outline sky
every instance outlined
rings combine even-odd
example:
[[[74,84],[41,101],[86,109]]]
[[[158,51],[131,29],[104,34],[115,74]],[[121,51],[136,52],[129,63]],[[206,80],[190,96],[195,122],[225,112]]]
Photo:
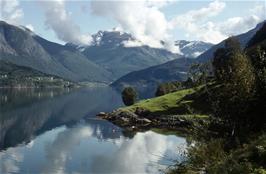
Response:
[[[131,33],[138,41],[128,41],[124,46],[134,46],[147,45],[157,48],[165,47],[173,52],[178,52],[177,48],[172,45],[175,40],[198,40],[216,44],[230,36],[240,34],[253,28],[260,22],[266,19],[266,0],[225,0],[200,0],[121,0],[120,1],[114,0],[50,0],[0,0],[0,19],[12,24],[25,26],[37,34],[51,41],[63,44],[69,42],[84,45],[89,45],[92,40],[91,35],[101,30],[116,30]],[[161,40],[165,41],[164,45],[161,44]]]

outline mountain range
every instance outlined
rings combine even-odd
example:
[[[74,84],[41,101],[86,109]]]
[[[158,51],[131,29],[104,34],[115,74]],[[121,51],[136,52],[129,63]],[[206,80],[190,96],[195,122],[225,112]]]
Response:
[[[163,82],[178,81],[182,81],[186,79],[189,68],[193,63],[202,63],[207,62],[212,59],[214,53],[216,49],[224,47],[225,40],[213,46],[202,54],[197,57],[193,59],[190,57],[185,58],[185,57],[178,59],[159,65],[151,67],[138,71],[132,72],[122,77],[110,85],[121,91],[124,87],[131,86],[135,88],[136,90],[140,92],[141,97],[151,97],[155,92],[158,85]],[[260,23],[253,29],[245,33],[236,36],[240,42],[241,46],[245,48],[250,40],[255,35],[257,31],[261,29],[265,21]],[[182,45],[186,45],[186,40],[181,42],[177,42],[182,49]],[[187,43],[190,44],[192,43]]]
[[[154,86],[158,83],[175,80],[182,80],[186,79],[189,66],[194,62],[205,62],[211,59],[213,54],[216,49],[224,46],[224,41],[216,45],[199,41],[189,41],[181,40],[175,41],[175,45],[180,48],[181,54],[176,54],[161,48],[152,48],[146,45],[133,47],[126,46],[125,43],[129,41],[139,41],[131,35],[127,33],[119,31],[100,31],[92,36],[93,39],[91,45],[76,45],[72,43],[60,44],[49,41],[39,36],[25,27],[21,26],[15,26],[0,20],[0,60],[5,61],[20,67],[27,67],[42,73],[56,76],[64,79],[76,82],[94,82],[111,84],[119,89],[124,86],[135,83],[137,87]],[[261,27],[262,23],[255,28],[243,34],[236,36],[240,41],[243,48],[252,37]]]
[[[25,27],[21,26],[15,26],[0,20],[0,60],[3,60],[19,66],[28,67],[41,72],[57,76],[69,80],[77,82],[85,81],[88,82],[94,82],[109,83],[131,72],[136,71],[167,62],[181,57],[181,54],[175,54],[165,49],[152,48],[148,46],[132,47],[127,47],[124,43],[128,41],[135,41],[137,40],[128,33],[117,31],[100,31],[92,36],[93,38],[92,44],[87,46],[70,43],[63,45],[46,40]],[[192,43],[183,41],[179,41],[175,44],[180,47],[184,54],[189,54],[193,55],[206,49],[211,45],[206,43],[205,47],[201,45],[205,45],[201,41],[200,45],[205,48],[195,49],[195,48],[198,43],[194,42]]]
[[[139,42],[133,36],[127,33],[119,31],[100,31],[92,36],[93,40],[91,45],[86,47],[82,46],[73,46],[79,49],[83,54],[89,58],[89,60],[101,66],[110,72],[111,72],[113,77],[117,79],[126,74],[135,71],[147,68],[148,67],[158,65],[182,57],[181,55],[182,54],[193,57],[209,49],[213,44],[197,41],[188,41],[182,40],[174,42],[176,43],[174,44],[180,48],[181,54],[176,54],[173,53],[164,49],[158,49],[147,46],[129,47],[125,46],[126,42],[130,41]],[[74,44],[67,44],[70,45]]]

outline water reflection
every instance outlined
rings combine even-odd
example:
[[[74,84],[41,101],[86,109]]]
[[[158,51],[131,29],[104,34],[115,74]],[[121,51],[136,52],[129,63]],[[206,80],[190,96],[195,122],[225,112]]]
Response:
[[[122,130],[109,122],[97,119],[93,116],[100,111],[108,111],[121,105],[121,101],[120,96],[116,92],[109,88],[82,89],[71,91],[36,91],[17,93],[10,92],[0,93],[4,100],[1,99],[0,120],[0,173],[90,173],[159,173],[159,169],[164,169],[166,165],[171,164],[171,161],[164,159],[179,159],[183,158],[178,153],[178,146],[184,149],[186,144],[185,139],[173,136],[165,136],[150,131],[143,133],[138,133],[133,136],[125,136]],[[81,119],[86,116],[87,119]]]
[[[86,116],[94,117],[99,111],[109,111],[121,105],[121,101],[120,97],[116,92],[109,88],[90,88],[88,89],[71,90],[73,91],[54,89],[46,90],[42,91],[31,89],[19,91],[15,90],[0,90],[1,94],[1,99],[0,116],[0,150],[9,147],[14,146],[25,141],[25,142],[29,142],[33,137],[53,128],[65,124],[67,125],[72,124]]]
[[[70,128],[60,128],[46,133],[39,137],[27,146],[11,148],[4,152],[0,153],[0,160],[3,161],[0,171],[4,173],[12,172],[15,173],[77,173],[158,173],[160,169],[164,169],[166,164],[172,164],[162,158],[164,155],[168,158],[176,159],[180,156],[177,152],[177,144],[182,145],[186,143],[183,139],[172,136],[163,136],[150,131],[143,133],[137,133],[131,140],[121,135],[114,139],[103,139],[103,142],[92,135],[95,134],[91,128],[90,124],[80,124]]]

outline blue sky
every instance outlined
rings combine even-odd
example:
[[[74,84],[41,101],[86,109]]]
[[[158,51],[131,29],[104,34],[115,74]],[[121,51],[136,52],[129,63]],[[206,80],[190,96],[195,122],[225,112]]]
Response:
[[[100,30],[110,30],[115,27],[132,34],[144,44],[149,44],[155,47],[160,47],[157,41],[162,40],[170,40],[169,41],[185,39],[186,40],[202,40],[208,42],[217,43],[230,35],[240,34],[254,27],[259,22],[266,19],[266,14],[265,10],[266,2],[265,0],[256,1],[252,0],[248,1],[190,1],[180,0],[176,1],[168,0],[153,0],[117,1],[113,0],[105,1],[93,1],[85,0],[81,1],[57,0],[44,1],[36,0],[0,0],[2,12],[0,19],[19,25],[24,25],[33,28],[34,32],[49,40],[61,43],[70,42],[85,43],[90,40],[90,35]],[[7,16],[18,13],[16,17]]]

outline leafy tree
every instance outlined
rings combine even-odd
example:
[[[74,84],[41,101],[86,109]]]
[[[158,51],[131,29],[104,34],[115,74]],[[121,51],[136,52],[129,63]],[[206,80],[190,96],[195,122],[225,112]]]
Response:
[[[137,93],[135,89],[131,87],[126,87],[122,92],[122,99],[125,105],[128,106],[132,105],[136,102],[137,98]]]
[[[239,41],[234,37],[229,37],[225,42],[225,46],[226,47],[217,49],[214,55],[213,63],[215,79],[221,82],[225,82],[229,80],[228,78],[231,78],[227,75],[230,74],[232,74],[232,64],[234,60],[234,58],[233,58],[236,53],[242,53]]]
[[[190,79],[193,85],[193,86],[197,86],[202,84],[206,84],[208,79],[207,78],[210,74],[210,68],[208,63],[203,64],[197,63],[191,66],[189,70],[188,75],[189,76],[188,79]]]
[[[234,38],[229,38],[225,43],[225,48],[221,48],[216,51],[214,55],[213,65],[215,77],[219,85],[219,88],[216,92],[213,97],[213,103],[215,114],[216,116],[224,118],[231,124],[244,124],[248,123],[247,118],[248,112],[250,108],[250,104],[253,98],[255,91],[255,76],[251,62],[241,49],[238,41]]]
[[[264,23],[260,30],[259,29],[250,41],[249,41],[246,49],[245,50],[250,58],[250,59],[255,70],[256,80],[256,98],[253,105],[253,110],[252,115],[253,113],[254,117],[252,121],[258,130],[262,128],[266,122],[266,109],[265,111],[266,105],[265,101],[266,99],[266,23]]]
[[[266,97],[266,41],[263,42],[263,43],[248,49],[247,48],[247,53],[249,56],[256,73],[256,81],[258,93],[262,96]]]

